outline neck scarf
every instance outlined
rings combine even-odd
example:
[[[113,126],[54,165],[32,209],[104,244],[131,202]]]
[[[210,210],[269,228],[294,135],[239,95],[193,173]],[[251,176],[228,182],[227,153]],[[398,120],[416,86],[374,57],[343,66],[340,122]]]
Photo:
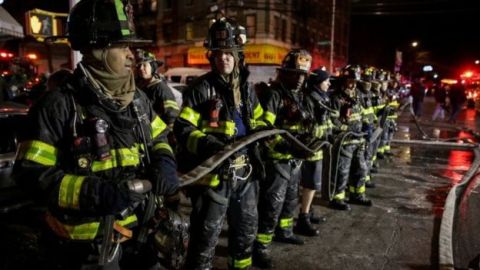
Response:
[[[82,63],[88,72],[87,76],[89,76],[95,87],[101,94],[119,105],[123,108],[127,107],[132,101],[136,90],[133,71],[125,75],[121,75],[114,72],[107,61],[107,49],[95,49],[83,56]]]

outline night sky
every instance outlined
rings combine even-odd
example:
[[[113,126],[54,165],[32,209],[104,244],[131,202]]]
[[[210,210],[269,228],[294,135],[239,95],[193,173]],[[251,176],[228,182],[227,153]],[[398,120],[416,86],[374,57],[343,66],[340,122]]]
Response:
[[[455,75],[469,67],[476,59],[480,59],[480,0],[353,0],[350,34],[350,43],[349,58],[351,64],[367,64],[389,69],[393,69],[395,49],[398,48],[404,51],[404,64],[413,58],[414,53],[422,53],[421,62],[430,63],[444,75]],[[68,0],[5,0],[3,6],[18,20],[23,20],[23,12],[35,8],[39,8],[52,11],[63,12],[68,12]],[[409,46],[413,40],[419,41],[419,45],[414,52]]]
[[[357,64],[369,64],[392,69],[394,64],[395,48],[404,49],[406,58],[404,62],[408,61],[408,57],[412,57],[414,51],[409,46],[413,40],[419,41],[419,45],[415,50],[419,53],[423,53],[422,61],[430,63],[443,75],[454,76],[468,68],[474,65],[474,61],[480,58],[480,1],[476,0],[469,1],[459,0],[386,0],[382,1],[362,0],[353,1],[350,35],[350,62]]]

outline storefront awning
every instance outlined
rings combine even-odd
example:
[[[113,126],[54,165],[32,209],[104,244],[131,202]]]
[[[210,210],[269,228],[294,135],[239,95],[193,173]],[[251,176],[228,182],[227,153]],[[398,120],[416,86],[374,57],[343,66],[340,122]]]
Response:
[[[0,8],[0,40],[8,39],[17,37],[18,38],[22,38],[24,37],[23,28],[1,5]]]
[[[289,51],[285,48],[267,44],[247,44],[244,49],[245,61],[248,64],[273,65],[280,65],[284,57]],[[202,47],[193,47],[188,49],[187,57],[189,65],[207,65],[210,63],[206,57],[206,49]]]

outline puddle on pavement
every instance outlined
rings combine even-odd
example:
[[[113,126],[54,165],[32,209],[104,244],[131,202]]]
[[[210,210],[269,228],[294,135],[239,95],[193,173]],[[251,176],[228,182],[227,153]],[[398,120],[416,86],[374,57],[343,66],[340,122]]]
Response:
[[[429,164],[440,162],[446,166],[437,174],[444,178],[449,179],[449,183],[438,186],[427,191],[426,199],[432,203],[432,212],[436,218],[441,218],[446,198],[452,186],[461,181],[464,175],[472,164],[474,156],[473,151],[457,150],[446,150],[436,149],[426,146],[400,146],[396,155],[400,162],[412,165],[419,165],[428,168]],[[474,138],[469,132],[460,131],[452,129],[433,127],[424,129],[429,137],[444,141],[450,138],[457,138],[456,142],[462,142],[462,140],[469,140],[473,142]],[[396,137],[401,140],[418,139],[420,133],[416,127],[400,125]],[[423,209],[410,208],[412,209],[404,209],[405,212],[418,212],[420,215]],[[467,112],[466,119],[475,118],[475,113],[469,117]],[[417,158],[422,156],[427,158],[423,159]]]

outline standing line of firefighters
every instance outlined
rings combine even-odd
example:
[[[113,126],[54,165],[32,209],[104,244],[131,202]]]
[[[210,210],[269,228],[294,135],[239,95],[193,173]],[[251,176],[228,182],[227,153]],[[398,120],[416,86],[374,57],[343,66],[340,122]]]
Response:
[[[296,235],[315,236],[320,232],[314,225],[325,221],[325,217],[313,214],[312,202],[316,192],[323,191],[332,209],[351,210],[350,204],[371,206],[372,202],[366,195],[366,187],[375,187],[371,174],[378,168],[376,159],[390,154],[390,143],[396,128],[398,102],[398,82],[389,79],[386,72],[349,66],[344,69],[331,90],[330,74],[321,68],[311,69],[312,58],[308,51],[294,48],[284,58],[274,81],[269,84],[259,84],[254,89],[248,81],[249,72],[244,59],[243,48],[247,40],[245,28],[223,17],[212,24],[204,44],[212,70],[198,79],[183,93],[183,105],[179,109],[170,90],[155,73],[157,63],[153,55],[143,51],[137,54],[138,78],[134,80],[133,69],[135,59],[128,46],[142,42],[135,35],[130,5],[124,1],[83,0],[73,8],[69,18],[69,39],[74,50],[80,50],[84,58],[68,79],[42,98],[30,112],[30,130],[24,134],[14,173],[16,181],[48,207],[45,220],[50,232],[44,236],[56,269],[78,269],[86,267],[105,269],[162,269],[166,268],[211,269],[215,248],[225,220],[228,224],[228,268],[233,269],[247,269],[253,264],[261,268],[273,268],[270,248],[272,240],[301,246],[305,241]],[[285,129],[313,151],[307,151],[278,134],[262,141],[246,145],[209,173],[193,184],[183,188],[192,205],[190,217],[188,252],[184,261],[179,247],[164,241],[173,230],[161,226],[161,220],[178,213],[180,184],[176,172],[187,173],[242,138],[269,129]],[[300,208],[296,223],[294,217],[299,204]]]

